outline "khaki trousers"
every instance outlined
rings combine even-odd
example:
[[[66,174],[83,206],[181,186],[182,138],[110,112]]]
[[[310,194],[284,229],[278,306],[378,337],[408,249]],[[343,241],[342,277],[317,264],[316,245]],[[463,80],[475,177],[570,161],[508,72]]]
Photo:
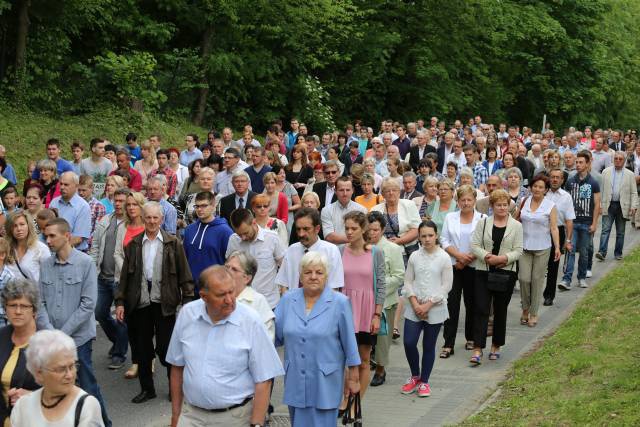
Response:
[[[178,423],[178,427],[207,427],[211,426],[238,427],[245,427],[249,426],[253,407],[253,402],[249,402],[244,406],[224,412],[212,412],[196,407],[184,402]]]
[[[550,249],[543,250],[525,251],[519,260],[519,272],[518,277],[520,284],[521,301],[523,310],[528,310],[530,315],[537,316],[544,288],[546,284],[546,275]]]

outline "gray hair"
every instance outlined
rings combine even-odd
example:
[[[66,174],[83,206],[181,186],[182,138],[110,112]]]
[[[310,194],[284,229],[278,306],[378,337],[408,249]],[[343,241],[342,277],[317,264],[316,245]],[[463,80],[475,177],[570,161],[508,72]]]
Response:
[[[226,259],[236,258],[240,264],[243,271],[246,275],[251,276],[251,280],[248,285],[250,286],[257,272],[258,268],[257,260],[249,253],[244,251],[236,250],[229,255]]]
[[[28,346],[26,350],[26,365],[29,372],[34,376],[46,366],[53,357],[62,353],[72,356],[77,361],[77,350],[74,340],[63,332],[59,330],[42,330],[37,332],[30,338]]]
[[[157,175],[150,177],[147,180],[147,184],[151,182],[157,182],[161,184],[161,186],[163,186],[167,185],[167,177],[161,174],[157,174]]]
[[[522,181],[523,178],[522,173],[517,167],[510,167],[506,172],[506,177],[508,178],[509,176],[513,174],[517,174],[520,180]]]
[[[459,176],[468,176],[472,178],[473,178],[473,174],[472,170],[468,167],[462,167],[459,172]]]
[[[43,170],[41,169],[52,171],[56,174],[57,174],[57,163],[52,160],[47,158],[47,159],[40,160],[37,164],[37,169],[39,170]]]
[[[339,169],[339,165],[337,161],[335,160],[328,160],[324,163],[323,168],[323,170],[329,167],[334,167],[338,169]]]
[[[371,164],[375,166],[375,159],[371,157],[364,159],[363,165],[366,165],[364,166]]]
[[[433,176],[427,176],[424,180],[423,186],[422,187],[425,192],[427,187],[432,184],[436,186],[436,188],[439,183],[438,179]]]
[[[247,172],[243,170],[235,170],[237,171],[233,172],[231,180],[234,181],[238,178],[243,177],[250,181],[250,178]],[[202,173],[202,172],[203,171],[199,172]]]
[[[368,182],[374,185],[375,185],[375,179],[373,175],[369,173],[364,173],[361,178],[360,180],[361,184],[365,184],[363,183]]]
[[[372,145],[377,142],[377,143],[382,144],[382,139],[376,136],[377,137],[373,137],[371,141]]]
[[[308,251],[302,258],[300,262],[300,277],[302,277],[304,270],[313,265],[320,265],[323,269],[326,275],[329,270],[329,265],[328,258],[322,253],[315,251]]]
[[[33,307],[33,312],[36,313],[40,303],[39,290],[35,282],[22,278],[14,278],[7,283],[0,293],[0,300],[6,312],[6,307],[9,302],[23,297],[29,300]]]
[[[79,177],[75,172],[71,171],[64,171],[60,176],[60,178],[68,177],[71,178],[75,185],[78,185],[79,183]]]
[[[417,175],[412,171],[408,171],[403,174],[403,178],[410,178],[417,179]]]
[[[148,201],[143,205],[142,209],[143,217],[149,212],[149,210],[155,209],[160,215],[160,216],[164,217],[164,210],[160,203],[155,201]]]

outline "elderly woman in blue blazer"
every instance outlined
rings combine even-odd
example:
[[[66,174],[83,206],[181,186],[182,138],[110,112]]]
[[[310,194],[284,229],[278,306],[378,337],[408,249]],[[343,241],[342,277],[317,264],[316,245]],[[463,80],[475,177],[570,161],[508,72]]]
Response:
[[[275,310],[276,322],[276,345],[285,345],[284,365],[285,369],[285,378],[283,402],[289,406],[292,427],[312,426],[316,427],[327,426],[335,427],[339,408],[344,393],[357,393],[360,389],[358,368],[361,362],[357,346],[350,303],[346,296],[331,289],[326,283],[328,275],[328,260],[323,254],[311,251],[304,255],[301,261],[300,274],[301,288],[291,290],[284,295]],[[347,388],[344,387],[345,366],[347,368]]]

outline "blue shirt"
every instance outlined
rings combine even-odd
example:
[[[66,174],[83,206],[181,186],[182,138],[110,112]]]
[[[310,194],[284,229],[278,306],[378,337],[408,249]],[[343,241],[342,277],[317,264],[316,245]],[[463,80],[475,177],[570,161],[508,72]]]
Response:
[[[70,171],[77,173],[72,163],[62,158],[58,158],[56,162],[57,168],[57,176],[61,176],[63,172]],[[40,179],[40,172],[37,167],[32,174],[32,179]]]
[[[7,163],[6,167],[3,171],[1,175],[15,185],[17,184],[17,177],[15,171],[13,167],[10,163]]]
[[[39,285],[40,285],[41,306],[37,314],[37,323],[38,329],[58,329],[70,336],[78,347],[96,337],[96,327],[94,314],[97,297],[97,280],[96,265],[91,257],[73,248],[67,260],[63,263],[58,260],[57,256],[53,255],[46,259],[41,260]]]
[[[235,310],[226,318],[215,323],[208,316],[206,303],[201,299],[184,305],[180,312],[173,331],[166,358],[167,362],[173,365],[184,367],[183,382],[184,399],[188,404],[204,409],[217,409],[224,408],[240,403],[255,392],[255,384],[266,381],[284,374],[279,357],[263,323],[254,310],[242,304],[236,304]]]
[[[135,162],[142,159],[141,150],[141,146],[137,145],[133,148],[127,145],[127,150],[128,148],[131,158],[132,165],[136,163]]]
[[[193,148],[195,149],[191,152],[187,150],[186,149],[181,152],[179,160],[181,164],[188,167],[191,162],[197,159],[203,159],[203,155],[201,151],[197,148]]]
[[[167,232],[174,235],[176,234],[177,224],[177,212],[176,208],[169,203],[166,199],[163,199],[158,203],[162,206],[164,219],[161,228]]]
[[[88,250],[88,239],[91,235],[91,222],[92,218],[90,206],[87,202],[76,193],[68,202],[64,201],[61,196],[54,198],[51,202],[49,207],[58,209],[59,217],[64,218],[69,224],[72,236],[82,238],[82,242],[75,247],[79,250],[84,251]]]

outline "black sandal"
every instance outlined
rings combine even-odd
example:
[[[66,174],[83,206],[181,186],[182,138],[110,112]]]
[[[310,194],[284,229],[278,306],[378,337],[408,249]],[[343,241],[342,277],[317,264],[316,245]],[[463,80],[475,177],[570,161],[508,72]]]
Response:
[[[400,333],[398,328],[393,328],[393,332],[392,339],[398,339],[400,337]]]
[[[449,357],[454,355],[454,350],[452,347],[451,349],[447,348],[443,348],[440,353],[439,357],[444,359],[449,358]]]
[[[465,350],[473,350],[474,348],[474,343],[470,341],[466,342],[465,346]]]

